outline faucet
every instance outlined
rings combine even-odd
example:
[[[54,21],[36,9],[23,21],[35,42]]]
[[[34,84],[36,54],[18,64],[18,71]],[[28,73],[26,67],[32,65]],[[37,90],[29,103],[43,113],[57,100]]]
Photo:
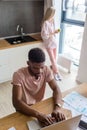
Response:
[[[23,35],[24,35],[23,31],[23,27],[21,25],[17,25],[17,28],[16,29],[18,33],[20,30],[21,37],[23,40]]]

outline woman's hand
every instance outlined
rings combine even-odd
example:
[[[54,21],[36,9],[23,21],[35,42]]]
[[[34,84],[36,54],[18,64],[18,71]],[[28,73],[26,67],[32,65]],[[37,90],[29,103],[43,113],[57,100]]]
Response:
[[[52,114],[52,117],[54,117],[57,123],[58,122],[66,119],[65,116],[61,111],[61,109],[56,109],[52,112],[51,116]]]
[[[43,113],[39,114],[37,118],[38,118],[39,121],[43,127],[50,125],[54,123],[55,118],[48,115],[42,114]]]
[[[54,33],[59,33],[60,31],[60,29],[58,29],[54,31],[56,32]]]

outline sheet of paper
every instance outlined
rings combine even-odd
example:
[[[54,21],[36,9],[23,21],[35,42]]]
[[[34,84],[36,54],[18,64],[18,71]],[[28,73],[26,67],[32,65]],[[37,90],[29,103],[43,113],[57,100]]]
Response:
[[[82,114],[82,113],[81,113],[76,110],[70,105],[65,102],[63,105],[63,108],[68,109],[71,111],[72,115],[72,117]],[[82,120],[87,123],[87,116],[83,115],[82,115],[81,120]]]
[[[74,92],[72,92],[64,97],[63,99],[64,101],[65,102],[75,109],[78,113],[79,112],[84,115],[87,116],[87,98],[83,96],[78,93],[73,91]]]
[[[71,111],[72,115],[72,117],[73,117],[80,114],[80,113],[73,108],[73,107],[66,103],[64,103],[63,106],[63,108],[68,109]]]

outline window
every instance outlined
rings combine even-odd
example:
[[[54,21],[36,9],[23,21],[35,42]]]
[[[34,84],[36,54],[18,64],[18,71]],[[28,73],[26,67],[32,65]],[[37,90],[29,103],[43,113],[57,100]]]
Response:
[[[81,48],[83,34],[84,26],[85,18],[87,10],[87,0],[63,0],[62,3],[62,11],[61,28],[60,40],[59,49],[59,53],[62,53],[67,55],[71,58],[75,65],[79,65],[80,52]]]

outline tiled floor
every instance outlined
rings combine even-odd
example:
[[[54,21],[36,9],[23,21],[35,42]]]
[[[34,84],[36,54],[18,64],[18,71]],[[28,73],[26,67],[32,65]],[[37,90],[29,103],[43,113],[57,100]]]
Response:
[[[8,81],[8,82],[0,84],[0,118],[1,118],[11,113],[15,112],[15,110],[12,104],[12,88],[11,81]],[[71,68],[71,73],[67,73],[67,71],[63,69],[60,68],[60,72],[62,77],[62,81],[60,81],[62,82],[58,81],[58,84],[62,92],[70,88],[75,87],[77,83],[76,84],[75,77],[76,79],[77,70],[74,66],[72,70]],[[52,91],[51,90],[48,86],[47,84],[47,87],[45,97],[46,98],[50,97],[52,95]]]

